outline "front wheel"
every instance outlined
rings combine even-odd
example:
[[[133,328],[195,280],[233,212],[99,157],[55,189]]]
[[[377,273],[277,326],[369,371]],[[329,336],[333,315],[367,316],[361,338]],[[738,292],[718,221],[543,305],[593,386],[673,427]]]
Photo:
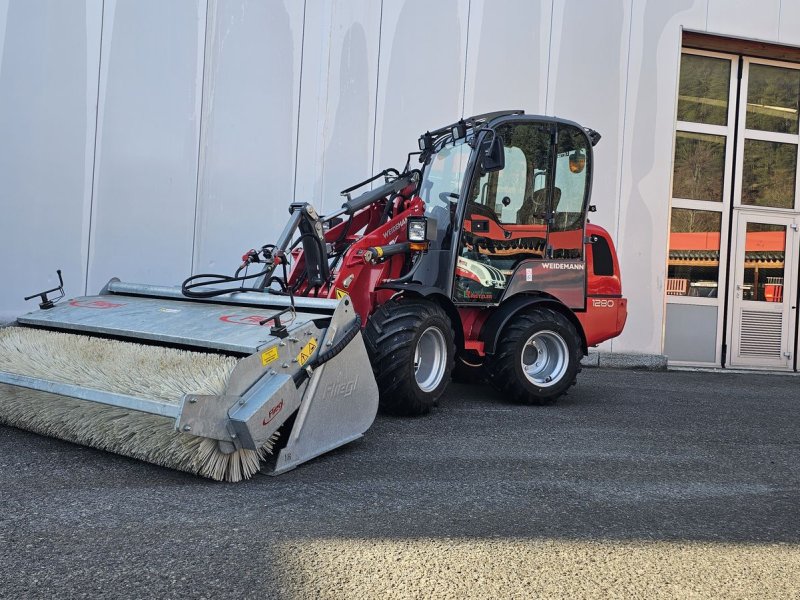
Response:
[[[581,348],[580,338],[574,325],[562,314],[552,309],[541,307],[514,317],[501,334],[501,339],[493,356],[487,360],[487,370],[491,384],[514,401],[526,404],[552,404],[573,384],[580,370]]]
[[[449,317],[440,306],[428,300],[403,298],[392,300],[377,308],[368,321],[363,333],[372,366],[380,392],[380,407],[385,413],[408,416],[416,416],[428,413],[447,387],[453,367],[455,350],[453,329]]]

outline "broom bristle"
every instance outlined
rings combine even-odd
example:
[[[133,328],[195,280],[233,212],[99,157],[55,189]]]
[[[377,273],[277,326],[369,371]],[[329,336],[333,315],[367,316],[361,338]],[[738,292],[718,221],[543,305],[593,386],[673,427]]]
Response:
[[[144,398],[177,405],[185,394],[222,394],[238,359],[227,356],[19,327],[0,328],[0,371]],[[222,453],[216,440],[177,432],[174,427],[174,419],[9,385],[0,385],[0,423],[117,453],[167,467],[193,473],[216,480],[239,481],[255,474],[276,440],[277,434],[260,450],[237,450],[231,453]]]

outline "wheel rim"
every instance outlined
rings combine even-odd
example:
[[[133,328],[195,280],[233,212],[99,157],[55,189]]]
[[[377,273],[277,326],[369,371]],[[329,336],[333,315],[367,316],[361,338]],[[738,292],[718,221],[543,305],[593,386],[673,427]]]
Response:
[[[524,345],[521,357],[522,370],[528,380],[538,387],[549,387],[558,383],[563,377],[567,370],[569,363],[569,352],[567,344],[563,337],[552,331],[539,331],[530,336]]]
[[[443,333],[436,327],[432,326],[424,330],[417,343],[414,355],[414,371],[417,384],[423,392],[430,392],[436,389],[441,382],[446,368],[446,343]]]

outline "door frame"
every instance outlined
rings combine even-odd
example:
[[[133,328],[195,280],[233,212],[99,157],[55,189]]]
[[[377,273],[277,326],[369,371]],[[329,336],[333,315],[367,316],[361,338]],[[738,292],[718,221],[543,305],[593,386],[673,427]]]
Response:
[[[731,266],[727,292],[730,302],[726,325],[730,351],[728,355],[727,364],[733,368],[794,371],[799,342],[796,332],[798,281],[800,277],[800,232],[800,217],[789,212],[747,207],[734,209],[730,260]],[[768,313],[778,310],[763,310],[772,307],[768,302],[743,300],[738,296],[743,282],[746,236],[746,226],[748,222],[782,225],[786,226],[786,241],[784,261],[784,280],[782,308],[782,356],[779,364],[769,359],[749,358],[744,361],[738,361],[739,354],[741,311],[747,309]]]

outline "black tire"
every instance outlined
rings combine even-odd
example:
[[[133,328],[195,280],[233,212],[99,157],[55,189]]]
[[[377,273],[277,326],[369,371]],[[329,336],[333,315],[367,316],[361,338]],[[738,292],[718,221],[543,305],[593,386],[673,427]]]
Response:
[[[422,299],[400,298],[380,305],[369,319],[363,333],[366,346],[380,392],[380,408],[385,413],[406,416],[417,416],[427,414],[448,385],[454,362],[455,350],[453,328],[447,313],[436,303]],[[431,374],[425,379],[426,373],[419,374],[423,381],[419,382],[415,359],[418,344],[425,333],[424,347],[433,346],[441,350],[439,358],[425,363]]]
[[[506,397],[518,403],[541,405],[552,404],[574,384],[581,369],[581,342],[576,328],[564,315],[553,309],[540,307],[514,317],[501,333],[500,341],[493,356],[487,357],[486,368],[490,383]],[[531,374],[527,375],[522,361],[529,364]],[[539,357],[543,362],[537,371]],[[533,344],[527,344],[535,337]],[[553,376],[547,380],[548,374]]]

